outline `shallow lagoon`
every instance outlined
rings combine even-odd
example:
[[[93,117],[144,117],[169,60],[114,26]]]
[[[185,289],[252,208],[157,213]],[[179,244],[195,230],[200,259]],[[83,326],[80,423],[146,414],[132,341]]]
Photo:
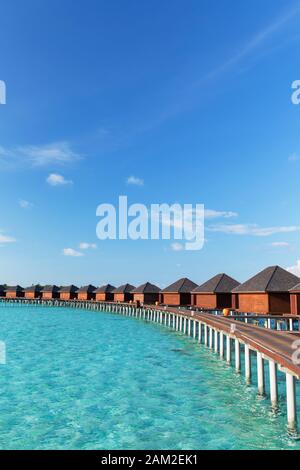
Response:
[[[214,354],[191,339],[170,331],[163,326],[117,315],[66,308],[6,305],[0,305],[0,340],[6,341],[7,363],[0,366],[0,448],[5,449],[293,449],[300,448],[300,443],[295,437],[287,435],[283,383],[279,383],[283,401],[280,413],[275,414],[271,411],[269,400],[257,398],[255,386],[246,387],[242,374],[238,375]]]

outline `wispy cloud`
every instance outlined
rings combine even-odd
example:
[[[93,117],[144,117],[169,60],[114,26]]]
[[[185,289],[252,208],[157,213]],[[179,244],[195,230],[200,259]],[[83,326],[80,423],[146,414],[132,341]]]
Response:
[[[175,242],[171,244],[171,249],[176,252],[184,250],[184,246],[183,244],[178,242]]]
[[[261,227],[255,224],[220,224],[216,225],[208,226],[208,230],[214,232],[219,232],[228,234],[239,235],[248,235],[264,237],[269,236],[276,234],[283,233],[288,233],[300,231],[300,226],[288,226],[266,227]]]
[[[295,264],[292,266],[286,268],[288,271],[294,274],[299,277],[300,277],[300,260],[297,260]]]
[[[291,245],[287,242],[273,242],[270,244],[272,247],[279,248],[289,247]]]
[[[229,211],[222,211],[207,209],[205,209],[204,216],[205,214],[205,218],[228,218],[237,217],[238,215],[238,213],[237,212]]]
[[[63,254],[64,256],[75,257],[82,257],[83,255],[84,254],[72,248],[64,248],[63,250]]]
[[[300,154],[294,153],[293,153],[289,156],[288,160],[292,162],[299,161],[300,159]]]
[[[79,247],[81,250],[96,249],[97,247],[98,246],[94,243],[81,242],[79,245]]]
[[[265,43],[277,33],[291,20],[299,13],[300,9],[299,3],[287,11],[278,16],[268,25],[264,28],[258,32],[243,45],[238,52],[233,55],[226,61],[206,76],[206,79],[211,78],[220,74],[230,68],[236,65],[245,58],[258,49],[265,45]]]
[[[22,199],[21,198],[18,202],[19,206],[23,209],[28,209],[32,207],[33,207],[33,203],[30,202],[26,200]]]
[[[53,165],[64,165],[82,159],[83,157],[72,149],[70,143],[66,141],[57,142],[43,145],[30,145],[18,146],[10,148],[7,148],[0,146],[0,159],[1,163],[10,166],[23,165],[30,165],[33,167],[37,167]]]
[[[54,186],[56,186],[69,185],[74,183],[70,180],[64,179],[66,178],[62,175],[54,173],[53,173],[49,175],[46,180],[49,185]]]
[[[6,235],[5,234],[0,232],[0,244],[7,244],[16,242],[16,239],[14,237]]]
[[[143,186],[144,184],[144,180],[140,178],[133,176],[129,176],[127,179],[127,184],[130,185]]]

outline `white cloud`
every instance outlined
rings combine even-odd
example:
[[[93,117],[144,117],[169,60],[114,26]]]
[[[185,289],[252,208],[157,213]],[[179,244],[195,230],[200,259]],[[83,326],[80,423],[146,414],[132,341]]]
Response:
[[[180,243],[176,242],[175,242],[171,244],[171,249],[174,251],[178,251],[176,252],[184,250],[184,245]]]
[[[295,161],[299,161],[300,159],[300,155],[296,153],[294,153],[290,155],[288,159],[288,160],[293,162]]]
[[[127,184],[131,185],[142,186],[144,185],[144,180],[140,178],[133,176],[129,176],[127,179]]]
[[[272,245],[270,246],[275,247],[288,247],[291,245],[287,242],[274,242],[270,244]]]
[[[73,182],[70,180],[66,180],[62,175],[54,173],[53,173],[49,175],[46,180],[48,184],[52,186],[56,186],[72,184]]]
[[[83,256],[83,253],[82,253],[71,248],[64,248],[63,251],[63,255],[66,256],[75,257],[79,257]]]
[[[73,150],[68,142],[63,141],[42,145],[28,145],[9,148],[0,147],[0,158],[2,163],[10,164],[14,165],[19,164],[29,164],[32,166],[44,166],[56,164],[65,164],[73,162],[82,158],[83,157]]]
[[[300,260],[297,260],[295,264],[295,265],[286,268],[288,271],[294,274],[299,277],[300,277]]]
[[[16,239],[13,237],[6,235],[5,235],[2,233],[0,233],[0,244],[5,244],[12,243],[16,242]]]
[[[205,214],[205,218],[228,218],[237,217],[238,215],[238,213],[231,211],[220,211],[208,209],[205,209],[204,216]]]
[[[300,226],[289,226],[267,227],[260,227],[256,224],[218,224],[220,225],[215,225],[208,227],[208,230],[215,232],[219,232],[228,234],[241,235],[248,235],[265,237],[266,236],[270,236],[274,234],[283,233],[289,233],[293,232],[300,231]]]
[[[96,249],[97,247],[98,246],[94,243],[81,242],[79,245],[79,248],[83,250],[92,249]]]
[[[26,200],[21,199],[21,200],[18,201],[20,207],[24,209],[28,209],[34,206],[33,205],[31,202],[30,202]]]

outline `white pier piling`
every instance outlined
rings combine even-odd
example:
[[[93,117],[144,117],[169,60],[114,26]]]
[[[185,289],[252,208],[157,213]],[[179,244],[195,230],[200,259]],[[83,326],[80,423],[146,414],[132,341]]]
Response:
[[[286,384],[287,406],[287,412],[288,428],[292,430],[295,430],[297,425],[296,406],[296,400],[295,381],[295,377],[291,374],[287,372],[286,373]]]
[[[240,344],[238,340],[239,339],[235,339],[235,371],[239,373],[241,369],[240,352]]]
[[[264,395],[265,391],[265,385],[264,366],[264,361],[261,353],[259,352],[257,352],[257,373],[258,391],[259,395]]]
[[[251,382],[251,352],[249,346],[245,344],[244,348],[245,364],[245,375],[246,383],[250,384]]]
[[[222,358],[223,360],[224,354],[224,334],[221,330],[219,338],[219,350],[220,358]]]
[[[229,365],[231,362],[231,339],[229,335],[227,335],[226,338],[226,360]]]
[[[278,390],[277,371],[277,367],[276,363],[272,360],[269,360],[269,368],[270,388],[270,395],[271,403],[273,408],[277,408],[278,404]]]

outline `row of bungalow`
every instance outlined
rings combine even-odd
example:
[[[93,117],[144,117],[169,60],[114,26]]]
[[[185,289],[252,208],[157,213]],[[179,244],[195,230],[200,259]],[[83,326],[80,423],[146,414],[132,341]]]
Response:
[[[180,279],[162,290],[156,285],[147,282],[138,287],[128,284],[124,284],[118,287],[108,284],[97,288],[93,285],[89,285],[79,288],[74,285],[59,287],[55,285],[42,286],[38,285],[25,288],[18,286],[0,286],[0,297],[13,298],[21,297],[29,299],[40,298],[44,299],[81,300],[90,300],[118,302],[135,302],[143,304],[153,304],[157,303],[172,306],[191,306],[209,310],[229,308],[237,311],[255,313],[285,313],[300,314],[300,278],[278,266],[271,266],[258,273],[245,282],[241,283],[224,273],[218,274],[199,286],[188,278]]]

